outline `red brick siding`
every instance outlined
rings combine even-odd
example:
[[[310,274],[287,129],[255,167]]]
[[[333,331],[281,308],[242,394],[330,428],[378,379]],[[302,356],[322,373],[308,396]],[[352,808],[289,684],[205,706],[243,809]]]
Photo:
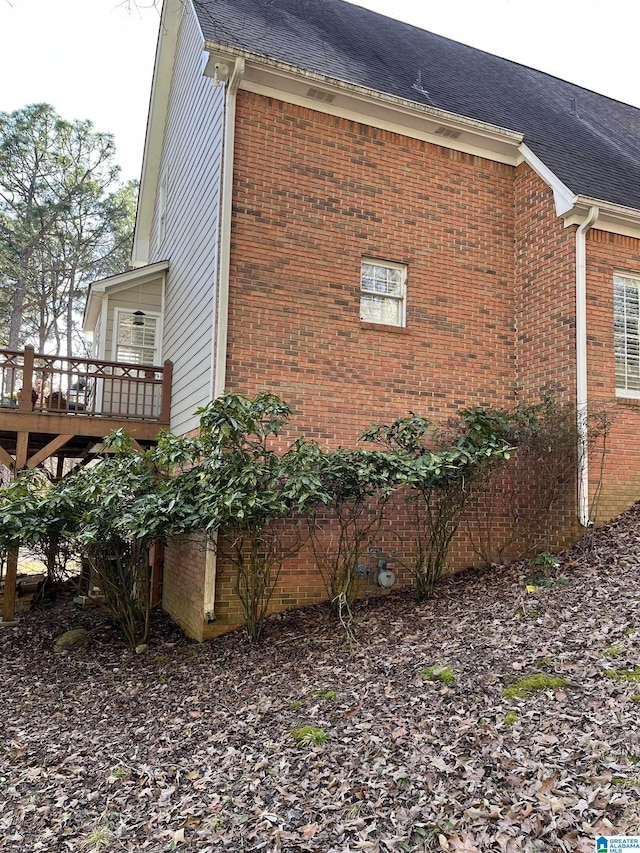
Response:
[[[227,388],[248,395],[267,388],[290,402],[296,413],[296,424],[305,434],[335,444],[352,444],[359,431],[379,419],[390,420],[411,410],[440,418],[467,404],[508,404],[513,398],[513,171],[510,167],[242,91],[238,97],[231,270]],[[401,331],[362,326],[359,321],[360,264],[363,256],[393,260],[408,265],[407,326]]]
[[[524,163],[516,171],[515,186],[516,210],[515,246],[516,264],[515,275],[517,342],[516,370],[518,399],[536,403],[544,391],[553,390],[572,403],[575,399],[575,227],[566,228],[556,214],[551,189]]]
[[[566,228],[556,214],[552,191],[525,163],[516,169],[515,186],[516,212],[515,243],[515,278],[517,339],[516,352],[517,399],[526,403],[537,403],[544,392],[551,392],[560,400],[575,406],[576,391],[575,284],[575,227]],[[570,489],[566,500],[552,510],[552,528],[558,531],[557,541],[568,542],[579,535],[577,520],[577,484]],[[527,472],[519,470],[520,482],[526,482]]]
[[[559,388],[568,401],[575,398],[575,228],[565,229],[555,213],[551,190],[525,165],[514,168],[242,91],[238,97],[230,292],[227,389],[249,395],[265,389],[277,393],[293,406],[292,435],[304,434],[330,446],[352,446],[359,431],[377,421],[388,421],[413,411],[441,421],[465,405],[511,406],[516,399],[537,400],[542,390]],[[188,555],[195,577],[178,574],[178,553],[170,547],[169,573],[182,590],[172,603],[174,617],[195,636],[207,639],[243,622],[234,588],[234,568],[224,556],[218,559],[214,624],[204,625],[201,595],[205,564]],[[360,258],[373,257],[408,264],[407,329],[373,327],[359,322]],[[326,596],[309,546],[284,566],[271,611],[323,600]],[[375,543],[392,549],[400,538],[399,557],[411,552],[411,535],[406,517],[398,508],[389,513],[386,537]],[[450,569],[474,563],[474,556],[462,531],[453,542]],[[558,530],[575,535],[575,499],[554,511]],[[498,536],[508,520],[496,518]]]
[[[162,607],[181,628],[190,636],[198,640],[204,639],[204,589],[205,567],[205,549],[200,537],[194,537],[172,541],[165,549],[163,583],[163,592]]]
[[[587,234],[587,327],[588,391],[590,408],[605,407],[612,415],[612,430],[608,443],[603,491],[598,506],[598,521],[607,520],[627,508],[640,498],[640,401],[615,398],[614,332],[613,327],[613,277],[615,272],[640,273],[640,240],[593,229]],[[595,490],[599,473],[595,465],[590,468],[591,493]]]

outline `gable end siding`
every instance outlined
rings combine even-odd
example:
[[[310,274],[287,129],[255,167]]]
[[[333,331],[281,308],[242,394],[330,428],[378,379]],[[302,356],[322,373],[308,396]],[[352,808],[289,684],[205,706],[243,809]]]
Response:
[[[166,214],[163,240],[159,224],[160,190],[157,197],[152,228],[150,262],[169,258],[170,267],[167,275],[163,341],[163,356],[174,362],[171,417],[171,429],[181,435],[197,426],[196,409],[211,398],[211,369],[214,334],[219,234],[219,217],[224,107],[224,87],[202,76],[202,37],[192,13],[186,10],[181,24],[175,61],[158,188],[166,188]]]

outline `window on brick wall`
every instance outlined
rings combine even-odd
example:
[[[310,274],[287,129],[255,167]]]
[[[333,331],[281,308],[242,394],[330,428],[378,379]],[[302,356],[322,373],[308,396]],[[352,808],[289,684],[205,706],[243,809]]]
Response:
[[[640,276],[622,275],[614,275],[614,328],[616,392],[619,396],[640,397]]]
[[[407,271],[406,266],[388,261],[369,259],[362,259],[361,269],[360,319],[365,322],[395,326],[405,326],[406,283]]]

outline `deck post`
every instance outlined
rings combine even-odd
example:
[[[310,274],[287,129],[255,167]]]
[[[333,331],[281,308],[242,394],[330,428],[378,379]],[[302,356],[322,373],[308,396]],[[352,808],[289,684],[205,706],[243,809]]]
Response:
[[[17,545],[9,550],[7,557],[7,563],[4,587],[4,593],[2,615],[2,623],[10,623],[14,621],[14,616],[16,595],[17,573],[19,546]]]
[[[17,432],[16,441],[16,453],[15,466],[16,474],[25,467],[27,463],[28,453],[29,432],[23,431]]]
[[[22,384],[22,388],[18,395],[19,411],[32,411],[34,406],[32,395],[33,391],[34,346],[26,345],[24,352]]]
[[[160,423],[168,425],[170,421],[171,395],[172,375],[173,361],[167,360],[164,362],[160,418]]]

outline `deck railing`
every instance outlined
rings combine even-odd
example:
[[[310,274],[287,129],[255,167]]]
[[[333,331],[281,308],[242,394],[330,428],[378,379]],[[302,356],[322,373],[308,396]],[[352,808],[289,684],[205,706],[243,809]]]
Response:
[[[161,366],[155,366],[35,353],[33,347],[27,346],[24,351],[0,349],[0,410],[12,409],[21,412],[60,414],[82,417],[91,416],[152,421],[168,425],[170,412],[172,365],[168,360]]]

